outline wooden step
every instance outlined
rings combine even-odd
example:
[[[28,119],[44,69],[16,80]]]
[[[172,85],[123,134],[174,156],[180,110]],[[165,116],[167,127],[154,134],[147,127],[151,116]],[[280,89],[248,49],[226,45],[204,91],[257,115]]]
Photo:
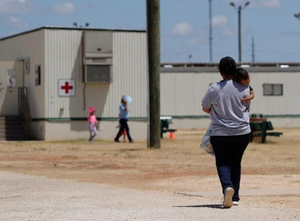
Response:
[[[18,116],[0,116],[0,140],[14,141],[28,140],[26,133],[26,132],[23,127],[21,118]]]

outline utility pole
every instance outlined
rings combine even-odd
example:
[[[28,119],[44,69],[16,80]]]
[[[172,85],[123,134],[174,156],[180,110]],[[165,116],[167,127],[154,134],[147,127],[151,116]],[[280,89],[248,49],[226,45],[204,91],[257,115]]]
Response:
[[[238,9],[238,42],[239,46],[238,44],[239,52],[239,62],[241,63],[242,58],[240,57],[242,56],[241,53],[242,53],[241,50],[241,6],[239,6]]]
[[[210,62],[212,63],[213,58],[212,57],[212,39],[213,41],[212,34],[212,8],[211,4],[212,0],[209,0],[209,37],[210,53]]]
[[[150,140],[148,148],[153,148],[160,149],[160,96],[160,0],[147,0],[147,26],[148,48],[148,54],[149,76],[149,112],[150,134]]]
[[[254,37],[252,37],[252,63],[256,62],[255,61],[255,50]]]

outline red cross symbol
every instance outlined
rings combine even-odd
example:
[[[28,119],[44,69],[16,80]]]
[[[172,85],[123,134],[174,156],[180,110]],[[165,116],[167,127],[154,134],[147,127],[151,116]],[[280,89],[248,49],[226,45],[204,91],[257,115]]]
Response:
[[[59,79],[58,82],[58,95],[63,97],[64,96],[68,97],[71,96],[75,96],[76,87],[75,80],[73,79]]]
[[[69,86],[69,82],[65,82],[65,85],[60,88],[66,91],[64,92],[67,94],[69,94],[69,90],[72,90],[73,88],[73,86]]]

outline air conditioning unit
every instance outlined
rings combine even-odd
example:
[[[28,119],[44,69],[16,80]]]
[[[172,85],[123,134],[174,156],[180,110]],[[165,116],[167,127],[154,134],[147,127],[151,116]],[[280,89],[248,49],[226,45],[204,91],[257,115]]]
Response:
[[[85,65],[85,82],[88,83],[112,83],[112,74],[111,76],[112,70],[112,66],[110,65]]]
[[[84,76],[84,83],[112,83],[113,63],[112,39],[112,31],[85,31],[83,37],[83,48],[84,52],[83,54]]]

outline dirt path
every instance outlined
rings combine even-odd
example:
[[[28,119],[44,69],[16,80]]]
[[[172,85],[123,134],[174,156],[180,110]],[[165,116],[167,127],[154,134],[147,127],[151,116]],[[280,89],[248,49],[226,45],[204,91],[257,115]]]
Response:
[[[107,196],[106,200],[113,210],[119,207],[125,209],[127,204],[130,211],[137,214],[139,220],[156,220],[155,210],[146,212],[152,218],[142,219],[136,210],[131,207],[140,205],[141,210],[147,210],[139,204],[150,204],[159,210],[159,205],[167,211],[177,214],[182,209],[186,211],[199,209],[203,213],[210,215],[211,210],[219,207],[221,196],[220,185],[216,173],[214,158],[199,149],[199,144],[205,130],[188,130],[175,132],[175,140],[163,139],[161,149],[157,150],[147,149],[146,142],[126,143],[114,143],[110,141],[100,141],[90,144],[86,141],[42,142],[0,142],[0,170],[5,172],[0,174],[1,183],[5,183],[10,176],[15,179],[5,185],[11,185],[17,181],[20,186],[16,189],[12,188],[9,194],[2,187],[0,200],[4,202],[17,202],[14,193],[18,192],[19,188],[24,189],[28,187],[17,180],[27,179],[17,174],[33,175],[27,178],[46,183],[47,188],[52,188],[51,182],[57,188],[63,188],[58,183],[67,183],[71,190],[64,188],[63,192],[71,191],[72,196],[72,186],[88,186],[95,191],[103,188],[118,195],[113,198]],[[241,191],[265,189],[265,193],[241,196],[241,205],[237,208],[241,212],[245,212],[249,206],[254,209],[266,209],[275,211],[271,217],[281,220],[300,220],[299,194],[296,190],[300,187],[300,129],[275,128],[285,134],[281,137],[268,137],[266,145],[258,142],[251,143],[247,149],[243,159]],[[97,208],[103,211],[105,207],[107,214],[111,214],[109,206],[104,206],[96,202]],[[186,219],[176,219],[179,220],[193,220],[200,217],[186,212]],[[129,201],[136,199],[133,195],[129,197],[128,193],[141,195],[142,200],[135,203]],[[81,198],[92,197],[79,192],[73,196]],[[198,192],[213,193],[215,194],[202,197],[197,196]],[[71,219],[74,220],[106,220],[90,216],[91,219]],[[63,195],[52,200],[62,201],[67,200]],[[284,189],[295,189],[295,193],[284,193]],[[91,213],[98,214],[97,209],[90,205]],[[41,215],[41,219],[24,219],[27,220],[50,220]],[[184,192],[192,193],[189,197],[178,194]],[[52,203],[46,200],[42,210]],[[274,190],[274,195],[266,194],[268,190]],[[162,220],[176,220],[170,218],[166,215]],[[165,199],[169,199],[172,203],[164,204]],[[126,220],[116,217],[111,220]],[[35,195],[35,189],[28,188]],[[69,220],[56,218],[51,220]],[[268,220],[266,219],[248,219],[252,220]],[[155,198],[163,201],[158,203]],[[280,219],[285,216],[289,219]],[[23,220],[16,218],[10,220]],[[43,188],[39,185],[36,189]],[[283,214],[278,214],[281,209]],[[101,194],[96,196],[101,198]],[[48,193],[38,193],[43,195]]]

